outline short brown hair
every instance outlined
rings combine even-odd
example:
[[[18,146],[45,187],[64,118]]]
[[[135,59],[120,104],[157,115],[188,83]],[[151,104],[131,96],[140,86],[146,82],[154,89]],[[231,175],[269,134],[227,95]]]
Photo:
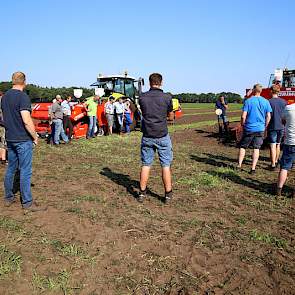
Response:
[[[162,75],[158,73],[154,73],[150,75],[149,78],[150,85],[155,85],[160,86],[162,83],[162,79],[163,81]]]
[[[26,77],[24,73],[22,72],[16,72],[14,73],[13,73],[12,77],[12,81],[13,85],[23,85],[25,83],[26,79]]]
[[[280,91],[280,86],[278,85],[272,85],[271,90],[272,93],[274,94],[278,94]]]

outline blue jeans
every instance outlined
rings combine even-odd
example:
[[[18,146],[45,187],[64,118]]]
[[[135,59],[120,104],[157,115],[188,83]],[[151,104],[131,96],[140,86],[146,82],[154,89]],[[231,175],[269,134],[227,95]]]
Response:
[[[142,165],[145,166],[151,166],[152,164],[154,159],[154,155],[157,150],[160,162],[160,163],[162,167],[170,167],[171,164],[173,159],[172,143],[169,135],[167,135],[161,138],[154,138],[142,137],[141,148],[141,155]]]
[[[60,119],[55,119],[54,121],[53,119],[54,127],[54,140],[53,138],[54,144],[58,145],[60,142],[60,137],[61,137],[63,141],[67,143],[69,141],[67,136],[64,131],[63,126],[63,121]]]
[[[23,207],[27,208],[31,206],[32,202],[31,183],[32,167],[33,145],[33,141],[24,141],[22,142],[7,142],[8,156],[8,166],[6,172],[4,181],[5,197],[5,201],[10,202],[14,200],[13,188],[14,178],[15,174],[18,168],[20,171],[20,184],[21,200]]]
[[[269,130],[268,133],[269,143],[272,144],[280,144],[283,138],[284,134],[284,130]]]
[[[130,113],[125,113],[125,131],[126,133],[130,133],[130,125],[132,124],[131,115]]]
[[[123,126],[123,121],[124,117],[123,119],[123,113],[121,114],[116,114],[117,116],[119,130],[121,133]]]
[[[97,121],[96,116],[88,116],[89,120],[89,125],[87,134],[87,138],[94,137],[95,133],[96,121]]]

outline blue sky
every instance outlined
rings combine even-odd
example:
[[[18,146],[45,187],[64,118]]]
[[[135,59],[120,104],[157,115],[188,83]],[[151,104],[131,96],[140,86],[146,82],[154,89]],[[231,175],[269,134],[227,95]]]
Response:
[[[147,80],[150,72],[161,72],[164,77],[164,89],[173,93],[186,92],[210,92],[233,91],[243,94],[245,88],[257,82],[266,85],[270,74],[278,67],[283,67],[288,57],[287,66],[295,69],[294,13],[295,9],[295,0],[259,0],[222,0],[203,1],[195,0],[130,1],[66,0],[21,0],[9,1],[1,0],[1,12],[0,81],[10,80],[11,73],[17,70],[24,71],[27,75],[28,82],[44,86],[69,86],[73,85],[88,86],[95,81],[98,74],[118,74],[127,69],[130,75],[137,77],[142,76]]]

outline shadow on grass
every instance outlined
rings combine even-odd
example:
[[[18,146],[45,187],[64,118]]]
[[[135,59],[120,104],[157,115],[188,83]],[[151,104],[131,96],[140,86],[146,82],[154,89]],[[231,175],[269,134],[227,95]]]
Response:
[[[224,136],[226,135],[219,136],[221,135],[217,132],[210,132],[205,130],[199,129],[195,129],[195,133],[196,132],[199,134],[205,134],[202,136],[209,138],[213,138],[217,139],[219,144],[222,144],[226,146],[232,147],[236,147],[237,145],[235,138],[234,138],[231,136]]]
[[[257,191],[268,194],[274,194],[275,189],[276,185],[275,183],[267,183],[260,181],[256,179],[248,178],[243,178],[235,171],[236,165],[234,164],[236,160],[225,156],[215,155],[209,153],[205,153],[206,157],[200,157],[195,155],[191,155],[191,159],[209,165],[216,167],[223,167],[233,169],[233,171],[226,172],[216,171],[205,171],[210,175],[225,179],[237,184],[248,187]],[[284,189],[288,194],[292,192],[292,188],[286,185],[285,184]],[[232,162],[229,164],[224,162]]]
[[[100,173],[100,174],[107,177],[112,181],[117,184],[124,187],[130,195],[131,194],[136,200],[138,197],[139,181],[131,179],[129,175],[120,173],[113,172],[110,168],[106,167],[105,168],[104,167]],[[147,190],[147,194],[163,202],[164,198],[155,193],[148,189]]]

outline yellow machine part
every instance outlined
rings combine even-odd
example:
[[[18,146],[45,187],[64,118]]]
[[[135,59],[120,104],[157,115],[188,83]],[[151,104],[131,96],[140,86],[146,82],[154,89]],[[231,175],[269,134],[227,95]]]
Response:
[[[172,98],[173,111],[178,111],[180,106],[179,101],[179,100],[174,98],[173,100]]]

